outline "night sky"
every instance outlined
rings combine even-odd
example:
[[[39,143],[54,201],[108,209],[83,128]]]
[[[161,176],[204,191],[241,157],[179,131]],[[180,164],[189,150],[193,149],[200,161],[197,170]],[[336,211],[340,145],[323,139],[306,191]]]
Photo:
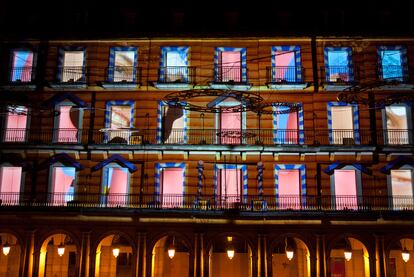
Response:
[[[248,1],[222,0],[197,1],[193,0],[159,1],[126,0],[109,2],[105,0],[99,1],[55,1],[51,3],[39,0],[35,1],[2,0],[0,8],[0,36],[7,38],[80,38],[84,39],[117,37],[164,36],[247,36],[251,35],[258,36],[349,35],[377,36],[381,35],[394,36],[409,36],[414,34],[414,28],[412,22],[412,9],[407,6],[407,2],[393,1],[386,3],[375,1],[303,1],[268,1],[258,0]]]

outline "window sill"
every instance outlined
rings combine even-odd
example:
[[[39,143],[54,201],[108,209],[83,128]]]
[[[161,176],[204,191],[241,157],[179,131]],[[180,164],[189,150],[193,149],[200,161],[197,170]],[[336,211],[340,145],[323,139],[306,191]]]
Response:
[[[131,90],[138,89],[140,86],[141,85],[135,82],[104,82],[100,85],[104,88],[107,89],[114,89],[127,90]]]
[[[245,91],[249,90],[252,88],[252,84],[246,82],[238,83],[222,82],[224,83],[222,83],[213,82],[208,85],[213,89],[222,89],[226,90],[229,89]]]
[[[303,83],[268,83],[267,86],[269,89],[276,90],[302,90],[306,88],[307,86],[307,84]]]
[[[82,89],[87,87],[87,85],[86,83],[82,83],[78,82],[77,83],[63,82],[59,82],[57,83],[51,83],[50,86],[51,88],[56,89]]]
[[[1,88],[3,90],[20,90],[31,91],[36,89],[36,85],[32,83],[29,82],[25,83],[15,82],[17,83],[12,82],[6,85],[2,85]]]
[[[154,87],[155,87],[159,89],[189,89],[194,85],[187,83],[154,83]]]

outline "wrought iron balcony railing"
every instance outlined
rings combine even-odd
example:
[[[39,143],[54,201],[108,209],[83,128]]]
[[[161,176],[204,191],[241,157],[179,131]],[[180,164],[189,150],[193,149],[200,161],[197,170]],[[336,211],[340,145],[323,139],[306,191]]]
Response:
[[[196,68],[195,67],[183,66],[168,66],[166,67],[160,67],[158,70],[158,83],[175,83],[182,84],[195,83],[196,72]]]
[[[290,84],[301,83],[302,81],[301,75],[302,77],[304,73],[304,68],[300,68],[296,66],[275,66],[273,67],[267,67],[267,83],[280,84]],[[301,71],[301,73],[299,76],[299,71]]]
[[[154,194],[124,194],[82,193],[38,193],[34,194],[22,193],[0,193],[0,206],[67,207],[90,208],[128,208],[151,209],[171,209],[204,210],[218,211],[225,210],[232,210],[264,212],[281,211],[297,212],[318,211],[355,212],[368,211],[414,211],[414,199],[410,196],[347,196],[341,195],[311,196],[305,196],[289,195],[285,196],[263,195],[213,195],[179,194],[158,195]]]
[[[379,65],[378,68],[378,79],[387,82],[396,82],[405,83],[409,82],[409,77],[407,73],[402,65]]]
[[[358,70],[354,70],[354,68],[349,66],[324,66],[326,67],[321,67],[321,76],[325,76],[325,80],[324,81],[329,84],[339,84],[337,85],[346,84],[344,85],[354,83],[359,80],[359,72]]]
[[[108,67],[105,69],[106,81],[109,83],[122,83],[120,84],[126,83],[126,84],[130,83],[134,84],[137,83],[141,83],[142,74],[142,70],[140,67],[128,66],[111,66],[113,67]]]
[[[22,67],[14,67],[10,69],[10,77],[9,81],[12,83],[31,83],[34,81],[35,77],[35,71],[33,67],[31,66],[26,66]]]
[[[395,129],[385,130],[374,130],[368,129],[350,130],[308,129],[304,130],[288,129],[247,129],[243,130],[231,129],[192,129],[172,129],[166,132],[155,129],[121,129],[117,130],[109,129],[92,130],[82,129],[52,129],[48,130],[26,129],[2,129],[2,143],[48,144],[106,144],[110,145],[121,144],[133,145],[146,144],[159,144],[224,145],[331,145],[340,146],[365,145],[377,145],[400,146],[413,144],[413,129],[399,130]]]
[[[217,83],[233,83],[238,84],[243,83],[247,83],[248,79],[248,71],[247,67],[239,66],[224,66],[216,65],[214,68],[214,82]]]
[[[62,67],[58,67],[57,70],[57,81],[61,83],[72,83],[85,84],[86,82],[86,75],[87,77],[86,71],[86,67],[84,66],[64,66]]]

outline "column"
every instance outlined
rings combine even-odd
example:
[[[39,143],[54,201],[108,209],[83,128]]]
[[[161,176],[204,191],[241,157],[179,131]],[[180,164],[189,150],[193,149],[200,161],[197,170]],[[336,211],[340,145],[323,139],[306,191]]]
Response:
[[[135,269],[135,276],[142,277],[146,276],[146,261],[147,263],[146,257],[147,253],[146,244],[146,233],[144,232],[138,232],[137,235],[136,240],[137,250],[135,264],[136,264]],[[150,261],[152,260],[151,258]]]
[[[90,263],[91,250],[90,243],[90,231],[86,231],[82,232],[82,237],[80,253],[80,261],[79,276],[84,277],[89,277]]]
[[[326,261],[325,242],[325,236],[323,235],[316,235],[316,276],[325,277],[326,275]]]
[[[35,276],[34,274],[33,276],[34,270],[38,271],[37,270],[37,265],[34,269],[34,248],[35,234],[35,230],[28,230],[30,231],[25,231],[25,244],[23,248],[24,253],[22,262],[21,266],[22,272],[22,276],[26,276],[28,277]]]

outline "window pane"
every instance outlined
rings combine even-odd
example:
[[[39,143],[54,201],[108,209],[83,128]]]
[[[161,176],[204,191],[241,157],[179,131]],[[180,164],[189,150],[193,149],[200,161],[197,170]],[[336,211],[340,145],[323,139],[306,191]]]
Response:
[[[382,68],[383,78],[385,79],[389,79],[402,78],[402,55],[401,51],[395,50],[383,50],[385,51],[381,51],[382,64]]]
[[[12,76],[11,81],[31,82],[32,73],[33,57],[33,53],[28,51],[14,51],[13,54],[13,61]]]
[[[166,54],[166,64],[167,68],[165,69],[166,77],[167,78],[165,78],[167,82],[174,82],[178,81],[183,82],[187,82],[188,80],[187,56],[187,51],[168,51]]]
[[[114,82],[123,82],[121,81],[133,82],[134,80],[134,67],[135,55],[135,51],[116,51],[115,54],[115,59],[114,78]]]
[[[185,127],[185,114],[183,109],[176,107],[162,106],[163,112],[162,118],[163,116],[162,124],[164,140],[164,143],[185,143],[184,137],[185,137],[184,129]]]
[[[72,106],[59,106],[59,113],[60,111],[58,122],[58,142],[71,142],[73,143],[78,141],[78,129],[77,127],[79,119],[78,115],[80,111],[74,110]]]
[[[332,124],[331,126],[332,130],[330,130],[332,133],[333,144],[349,144],[347,140],[351,139],[351,144],[353,144],[354,133],[353,126],[353,110],[352,106],[335,106],[331,108],[332,114]]]
[[[221,143],[224,144],[239,144],[241,143],[242,135],[242,131],[241,127],[242,121],[242,112],[221,112],[220,117],[220,129],[221,127],[220,133]]]
[[[5,205],[9,204],[10,205],[18,204],[19,200],[19,196],[21,185],[22,171],[22,167],[10,167],[6,166],[0,168],[0,189],[2,204]]]
[[[27,123],[27,116],[28,108],[21,106],[16,107],[8,107],[9,110],[7,114],[6,124],[5,141],[8,142],[25,142]]]
[[[300,170],[278,170],[278,197],[279,195],[278,203],[278,207],[282,209],[300,209]]]
[[[409,142],[408,120],[406,107],[402,106],[385,106],[386,116],[387,138],[388,144],[408,144]]]
[[[291,51],[279,51],[275,52],[275,65],[276,65],[274,77],[274,81],[283,81],[283,80],[291,82],[295,82],[296,80],[296,69],[295,52]]]
[[[398,209],[411,208],[413,207],[412,172],[411,170],[391,170],[391,187],[393,199],[393,203],[394,209]]]
[[[68,51],[64,52],[64,59],[62,79],[63,82],[68,82],[70,81],[75,82],[80,81],[83,77],[83,75],[84,51]]]
[[[107,204],[115,206],[125,206],[128,202],[128,168],[108,167],[106,174],[106,179],[104,185],[104,192],[107,196]]]
[[[183,200],[182,196],[184,192],[184,168],[162,168],[161,177],[162,190],[163,204],[164,207],[178,207],[182,206]]]
[[[336,197],[336,209],[357,209],[357,191],[356,174],[355,170],[334,170],[335,193]]]
[[[62,205],[68,201],[73,200],[74,189],[74,185],[76,173],[76,169],[73,167],[53,167],[52,172],[52,182],[51,186],[52,200],[53,205]]]
[[[276,125],[275,127],[277,131],[276,134],[276,144],[298,144],[298,116],[296,110],[295,112],[283,113],[275,113],[276,119]],[[290,109],[289,107],[275,107],[275,111],[286,111]]]
[[[350,77],[348,58],[348,52],[344,50],[340,51],[329,51],[328,54],[328,65],[329,81],[331,82],[344,81],[348,81],[350,80],[349,75]]]

